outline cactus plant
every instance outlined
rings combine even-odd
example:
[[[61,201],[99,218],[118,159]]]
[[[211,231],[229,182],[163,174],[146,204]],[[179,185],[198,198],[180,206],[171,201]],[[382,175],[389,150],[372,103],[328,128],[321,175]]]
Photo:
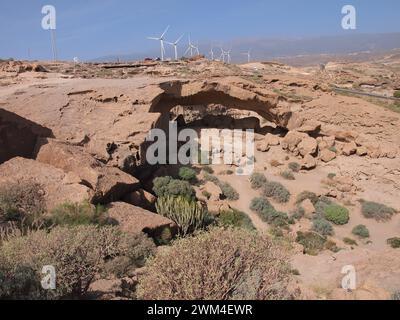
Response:
[[[198,229],[204,228],[207,224],[209,217],[207,210],[200,205],[196,202],[187,199],[183,197],[175,197],[169,196],[167,197],[162,197],[157,200],[156,207],[158,214],[159,214],[170,219],[176,223],[178,227],[178,231],[180,236],[185,236],[193,232]]]

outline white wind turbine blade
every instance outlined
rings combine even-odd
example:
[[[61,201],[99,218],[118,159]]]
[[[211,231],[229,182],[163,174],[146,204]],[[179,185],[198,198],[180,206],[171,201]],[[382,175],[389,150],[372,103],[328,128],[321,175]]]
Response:
[[[147,37],[147,39],[152,40],[158,40],[156,41],[160,40],[160,38],[152,37]]]
[[[168,30],[169,30],[170,26],[167,26],[167,27],[163,33],[160,38],[161,39],[164,37]]]
[[[191,49],[191,47],[189,46],[186,51],[185,50],[184,57]]]
[[[176,40],[175,44],[178,44],[181,40],[183,38],[184,34],[183,34],[177,39],[179,40]]]

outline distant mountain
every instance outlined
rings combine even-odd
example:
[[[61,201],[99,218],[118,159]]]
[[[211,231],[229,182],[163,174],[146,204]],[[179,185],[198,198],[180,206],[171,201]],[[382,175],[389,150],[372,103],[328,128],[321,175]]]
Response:
[[[374,53],[389,51],[393,49],[400,48],[400,33],[392,33],[388,34],[358,34],[301,38],[275,39],[269,38],[247,39],[235,39],[230,46],[232,46],[232,61],[237,62],[241,62],[245,60],[245,56],[239,53],[252,49],[252,60],[266,60],[299,56],[318,55],[324,54],[331,55],[342,55],[361,52]],[[154,51],[142,53],[135,53],[123,55],[111,55],[94,59],[91,61],[102,62],[113,62],[118,60],[123,61],[129,61],[143,59],[147,57],[158,57],[157,46]],[[209,53],[211,45],[204,43],[199,45],[201,53]],[[217,57],[219,54],[219,49],[217,46],[214,51]],[[230,49],[226,46],[225,49]]]

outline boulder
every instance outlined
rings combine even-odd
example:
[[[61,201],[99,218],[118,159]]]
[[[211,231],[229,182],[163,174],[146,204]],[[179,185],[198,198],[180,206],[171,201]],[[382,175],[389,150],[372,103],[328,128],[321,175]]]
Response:
[[[316,153],[318,145],[316,139],[308,136],[302,140],[298,145],[297,147],[300,153],[303,157],[307,155],[311,155]]]
[[[361,146],[357,148],[356,152],[358,156],[366,156],[368,152],[367,148],[363,146]]]
[[[174,222],[160,215],[153,213],[142,208],[138,207],[122,202],[113,202],[107,206],[109,217],[117,222],[123,232],[138,233],[143,232],[154,238],[159,238],[165,229],[170,229],[172,237],[176,233],[177,227]]]
[[[349,156],[355,154],[357,150],[357,146],[355,142],[354,141],[349,143],[344,144],[343,150],[342,151],[343,155]]]
[[[155,211],[155,204],[157,200],[155,196],[152,194],[142,189],[139,189],[139,190],[129,193],[123,198],[123,201],[135,206],[141,207],[147,210],[154,211]]]
[[[27,181],[31,181],[39,184],[42,186],[45,193],[44,197],[45,199],[47,209],[50,210],[63,203],[68,202],[79,203],[93,198],[94,192],[89,188],[81,183],[80,179],[76,176],[69,175],[62,170],[50,165],[33,160],[19,157],[16,157],[0,165],[0,185],[7,185],[11,183],[22,183]]]
[[[319,151],[320,150],[332,148],[335,144],[335,136],[325,136],[323,137],[318,137],[317,139]]]
[[[320,159],[324,162],[329,162],[336,158],[336,153],[328,149],[325,149],[320,152]]]
[[[277,136],[270,133],[268,133],[265,137],[265,139],[264,139],[268,144],[270,146],[276,146],[280,145],[280,138]]]
[[[308,135],[307,134],[295,131],[289,131],[286,136],[285,136],[281,142],[282,148],[291,151],[291,152],[295,150],[299,143],[304,139],[308,137]]]
[[[212,195],[210,197],[208,200],[213,201],[219,201],[221,197],[221,190],[218,186],[213,183],[209,181],[207,182],[206,182],[202,189],[202,191],[205,191]]]
[[[317,160],[312,156],[310,154],[306,154],[302,162],[302,169],[310,170],[316,168],[317,164]]]
[[[37,161],[51,165],[62,170],[66,173],[73,173],[79,177],[85,185],[94,191],[94,195],[92,201],[95,203],[105,203],[121,199],[125,195],[138,189],[140,184],[138,180],[132,176],[124,172],[117,168],[107,166],[94,158],[81,147],[72,145],[52,139],[40,139],[36,148],[36,157]]]
[[[263,140],[263,141],[258,142],[256,145],[257,150],[261,152],[268,152],[270,149],[270,147],[267,141]]]

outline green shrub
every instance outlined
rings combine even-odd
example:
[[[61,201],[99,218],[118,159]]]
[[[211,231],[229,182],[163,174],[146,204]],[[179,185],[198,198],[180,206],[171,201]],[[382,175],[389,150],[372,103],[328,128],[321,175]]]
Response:
[[[335,178],[336,176],[336,174],[334,173],[329,173],[328,176],[329,179],[331,180]]]
[[[286,203],[289,201],[290,197],[290,192],[281,184],[282,183],[269,181],[264,185],[263,190],[263,195],[266,197],[270,197],[274,199],[276,201],[280,203]]]
[[[330,236],[334,233],[332,225],[326,220],[321,218],[317,218],[313,220],[313,223],[312,230],[324,236]]]
[[[330,240],[328,240],[325,245],[325,247],[326,249],[331,251],[335,253],[336,253],[340,251],[340,249],[334,241]]]
[[[223,195],[229,200],[233,201],[238,200],[240,196],[239,195],[238,193],[229,183],[225,182],[220,182],[218,185],[220,188]]]
[[[391,238],[387,240],[387,244],[391,246],[393,248],[400,248],[400,238],[398,237],[393,237],[395,238]]]
[[[229,210],[221,211],[218,217],[218,220],[221,225],[225,227],[230,227],[228,226],[242,228],[250,230],[255,230],[255,228],[251,220],[248,216],[248,215],[242,212],[235,209],[231,209]]]
[[[289,169],[292,170],[292,171],[297,173],[298,172],[301,170],[301,165],[299,163],[295,162],[292,162],[288,164]]]
[[[356,241],[353,239],[346,237],[344,239],[343,237],[343,242],[348,245],[352,246],[356,246],[358,245]]]
[[[251,202],[250,209],[256,212],[261,219],[265,222],[277,227],[282,227],[287,225],[289,218],[286,213],[278,212],[270,203],[267,199],[263,198],[254,198]]]
[[[31,229],[43,223],[43,215],[46,211],[46,207],[44,197],[45,192],[40,184],[29,182],[7,184],[0,187],[0,223],[13,222],[20,228],[26,228]]]
[[[291,217],[296,220],[298,220],[302,219],[305,215],[305,211],[303,207],[299,206],[297,206],[295,210],[291,213]]]
[[[394,92],[393,96],[396,98],[400,98],[400,90],[398,90]]]
[[[367,201],[361,201],[361,206],[362,214],[363,214],[365,218],[372,219],[372,218],[378,221],[387,221],[391,219],[394,214],[396,214],[396,210],[385,205],[379,203]]]
[[[295,177],[293,173],[291,172],[293,171],[284,170],[286,171],[283,171],[280,173],[281,177],[282,177],[287,180],[295,180]]]
[[[327,205],[325,209],[324,210],[324,215],[325,219],[337,225],[343,225],[348,223],[349,219],[349,212],[346,208],[336,204],[330,204],[332,205]]]
[[[177,197],[181,196],[186,198],[191,199],[195,197],[195,192],[192,186],[186,181],[176,180],[168,176],[164,177],[159,177],[153,180],[153,190],[158,197],[164,197],[173,196]]]
[[[210,174],[214,174],[214,170],[209,166],[206,165],[202,167],[202,170],[207,173]]]
[[[303,191],[298,195],[296,199],[296,203],[299,204],[303,202],[304,200],[309,199],[314,205],[318,202],[319,198],[318,197],[315,193],[308,191]]]
[[[313,232],[302,232],[298,231],[297,234],[296,242],[302,245],[304,249],[303,249],[305,254],[312,255],[316,255],[322,250],[323,250],[326,242],[326,238],[323,236],[317,233]]]
[[[204,175],[204,179],[207,181],[211,182],[217,185],[221,182],[219,180],[216,176],[206,173]]]
[[[197,230],[205,227],[208,223],[210,218],[208,213],[206,209],[201,206],[196,202],[188,199],[184,197],[173,197],[159,197],[156,203],[156,207],[158,214],[168,218],[176,223],[178,227],[178,231],[181,236],[185,236]]]
[[[196,179],[196,172],[192,169],[187,167],[183,167],[179,169],[179,176],[182,180],[189,181],[195,181]]]
[[[143,234],[135,235],[123,233],[116,227],[76,226],[78,227],[56,227],[48,233],[42,230],[33,232],[26,236],[13,238],[3,243],[0,249],[0,282],[6,285],[0,285],[0,298],[15,299],[54,299],[79,298],[85,295],[90,285],[98,274],[106,271],[107,265],[115,259],[120,260],[124,258],[125,269],[142,267],[145,261],[155,250],[154,243]],[[41,273],[43,266],[54,265],[56,272],[56,290],[41,290],[40,285],[40,280],[43,276]]]
[[[62,226],[91,225],[89,224],[102,225],[111,224],[112,221],[107,217],[107,211],[102,205],[93,206],[87,201],[82,203],[65,203],[58,206],[52,210],[49,218],[52,224]]]
[[[295,298],[295,294],[288,289],[288,285],[291,279],[291,268],[288,262],[287,250],[274,243],[267,237],[242,229],[224,229],[216,228],[193,237],[178,240],[172,246],[159,251],[157,255],[149,261],[143,275],[139,278],[138,297],[145,300],[269,300]]]
[[[370,235],[369,231],[365,225],[358,225],[352,229],[352,233],[355,235],[360,237],[361,238],[368,238]]]
[[[250,208],[251,210],[256,212],[259,213],[263,211],[272,211],[276,210],[274,208],[268,200],[269,199],[263,198],[253,198],[250,204]]]
[[[250,178],[251,188],[256,190],[261,188],[267,181],[266,177],[261,173],[253,173]]]

